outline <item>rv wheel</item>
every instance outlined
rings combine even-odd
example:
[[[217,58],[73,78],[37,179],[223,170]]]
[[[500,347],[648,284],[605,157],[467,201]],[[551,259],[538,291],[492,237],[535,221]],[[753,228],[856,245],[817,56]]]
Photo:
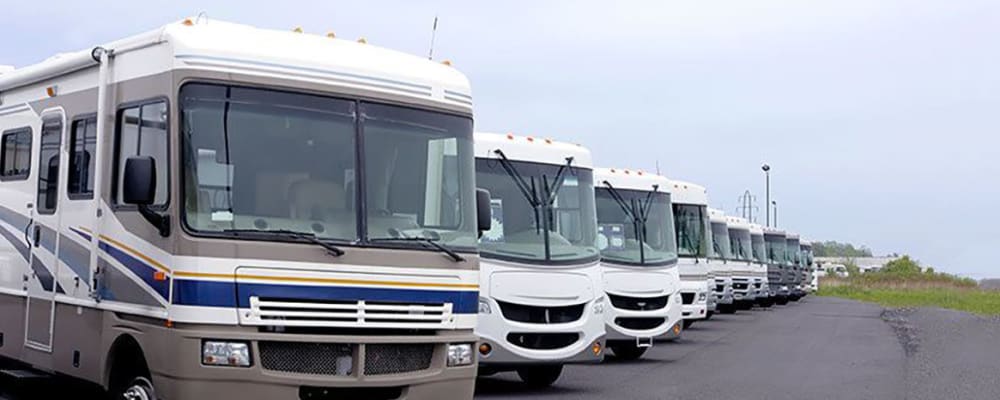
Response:
[[[563,365],[536,365],[518,368],[517,373],[522,380],[529,386],[537,388],[547,387],[553,384],[559,377],[563,368]]]
[[[155,391],[151,382],[147,379],[143,377],[138,377],[133,380],[131,384],[127,387],[118,395],[112,398],[115,400],[156,400]]]

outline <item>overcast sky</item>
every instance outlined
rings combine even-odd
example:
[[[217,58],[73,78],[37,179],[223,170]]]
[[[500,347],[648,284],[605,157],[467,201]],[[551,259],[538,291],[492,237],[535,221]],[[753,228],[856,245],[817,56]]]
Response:
[[[0,36],[0,64],[28,65],[61,51],[79,50],[205,11],[208,17],[279,29],[301,26],[309,33],[336,32],[339,37],[366,37],[371,44],[426,55],[434,16],[440,16],[435,57],[451,59],[473,81],[477,129],[535,135],[581,143],[592,148],[598,165],[653,169],[657,160],[665,175],[706,185],[715,206],[734,214],[738,195],[750,188],[764,205],[762,162],[772,164],[772,196],[779,204],[779,225],[819,240],[836,240],[868,245],[878,253],[905,252],[939,269],[979,278],[1000,276],[994,258],[1000,243],[1000,139],[997,134],[1000,123],[1000,2],[993,0],[730,0],[622,2],[586,1],[419,2],[415,1],[177,1],[47,2],[45,8],[22,2],[4,4]]]

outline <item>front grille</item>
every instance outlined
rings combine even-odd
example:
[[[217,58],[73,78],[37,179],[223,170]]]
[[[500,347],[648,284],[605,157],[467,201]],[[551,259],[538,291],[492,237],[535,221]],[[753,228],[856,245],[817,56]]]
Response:
[[[434,349],[434,344],[365,344],[365,362],[364,371],[365,375],[381,375],[405,373],[429,369],[433,357]]]
[[[744,282],[738,283],[734,282],[733,284],[733,288],[736,290],[745,290],[749,287],[748,283]]]
[[[615,321],[616,325],[620,326],[627,329],[638,330],[647,330],[655,328],[663,324],[665,320],[664,318],[616,318]]]
[[[625,310],[643,311],[658,310],[666,307],[669,301],[669,295],[665,296],[648,298],[640,298],[621,296],[611,294],[607,294],[614,308]]]
[[[250,299],[250,309],[248,313],[240,313],[241,324],[265,326],[380,328],[419,329],[438,329],[455,327],[452,303],[420,304],[371,301],[331,301],[275,298],[261,298],[253,295]]]
[[[682,304],[689,305],[694,303],[695,294],[693,293],[681,293],[682,299]]]
[[[723,285],[716,285],[715,288],[715,292],[724,292],[725,288],[725,286]]]
[[[579,339],[579,333],[510,333],[507,337],[507,341],[514,345],[524,348],[540,350],[550,350],[564,348],[573,344]]]
[[[283,372],[320,375],[329,375],[346,376],[353,374],[353,346],[348,344],[323,343],[283,342],[271,342],[263,341],[258,343],[261,362],[264,369]]]
[[[502,313],[505,318],[509,320],[526,323],[546,324],[567,323],[579,320],[582,316],[586,304],[582,304],[567,306],[557,306],[547,307],[531,306],[502,302],[498,302]]]

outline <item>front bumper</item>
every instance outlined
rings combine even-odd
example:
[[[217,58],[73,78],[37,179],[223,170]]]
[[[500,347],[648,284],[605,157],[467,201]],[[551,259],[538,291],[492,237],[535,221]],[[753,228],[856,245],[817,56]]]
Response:
[[[432,336],[366,336],[271,333],[261,332],[254,328],[223,326],[190,326],[178,324],[171,328],[152,326],[143,326],[143,335],[138,338],[145,352],[158,398],[165,400],[179,400],[213,398],[224,392],[229,397],[250,400],[297,400],[304,391],[325,391],[335,394],[341,390],[358,390],[359,395],[399,391],[406,399],[471,398],[474,392],[476,364],[458,367],[446,367],[446,348],[449,343],[476,343],[477,337],[471,330],[442,332]],[[294,372],[279,369],[290,364],[281,363],[265,366],[260,348],[264,342],[306,346],[350,344],[352,349],[350,371],[316,373]],[[433,342],[433,350],[428,368],[410,372],[381,374],[368,371],[370,363],[381,363],[387,359],[375,359],[364,351],[375,345],[425,344]],[[240,341],[250,344],[252,365],[246,368],[207,366],[201,364],[201,347],[204,340]],[[276,353],[273,347],[267,353],[272,357],[288,357],[294,368],[313,368],[317,365],[297,361],[298,353]],[[135,325],[126,321],[123,325]]]
[[[492,311],[488,314],[479,314],[476,332],[480,337],[480,342],[489,344],[491,351],[487,354],[479,354],[479,363],[493,365],[535,363],[597,363],[603,361],[605,340],[605,318],[603,314],[595,313],[593,300],[587,303],[580,319],[569,323],[526,323],[508,320],[504,317],[498,303],[491,298],[481,297],[481,301],[486,301]],[[577,339],[568,345],[553,349],[538,349],[522,347],[510,342],[507,338],[512,334],[577,334]],[[610,305],[605,299],[604,306],[604,313],[608,312]],[[595,342],[601,350],[596,355],[593,351]]]
[[[606,341],[634,341],[638,339],[670,339],[674,332],[675,327],[680,325],[682,318],[682,301],[680,293],[676,293],[670,297],[667,305],[661,309],[644,311],[620,309],[612,305],[605,310],[606,332]],[[663,322],[650,329],[629,329],[620,324],[629,319],[662,319]]]
[[[690,294],[693,298],[693,302],[688,304],[683,304],[681,309],[682,319],[704,319],[708,310],[708,292],[707,281],[701,280],[685,280],[682,278],[680,291],[682,296],[686,293]]]

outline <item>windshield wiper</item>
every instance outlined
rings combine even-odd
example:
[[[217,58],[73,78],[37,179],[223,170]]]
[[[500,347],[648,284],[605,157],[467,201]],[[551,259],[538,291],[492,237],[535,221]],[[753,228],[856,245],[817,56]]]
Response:
[[[237,235],[244,234],[271,235],[284,236],[309,242],[319,246],[325,249],[331,255],[339,257],[345,254],[343,250],[327,242],[317,238],[315,234],[284,229],[265,230],[251,229],[226,229],[221,232]]]
[[[408,241],[413,242],[418,242],[427,244],[446,254],[456,262],[464,262],[466,259],[453,250],[439,243],[438,244],[438,239],[423,237],[397,237],[393,238],[375,238],[369,239],[369,242],[386,242],[399,241],[404,242]]]
[[[645,263],[645,248],[646,225],[652,206],[652,200],[653,196],[658,190],[658,185],[652,185],[652,191],[648,192],[645,201],[634,199],[627,203],[624,198],[618,191],[609,181],[605,180],[603,182],[612,198],[616,201],[626,215],[632,219],[637,241],[639,245],[640,263]]]
[[[556,197],[564,182],[565,172],[569,170],[574,159],[573,157],[567,157],[565,163],[558,170],[550,187],[546,175],[541,176],[541,194],[535,183],[535,177],[531,177],[530,187],[501,149],[497,149],[492,152],[498,155],[502,167],[515,183],[533,210],[536,230],[542,230],[546,260],[551,259],[551,250],[549,241],[549,228],[551,216],[551,209],[555,202]]]

